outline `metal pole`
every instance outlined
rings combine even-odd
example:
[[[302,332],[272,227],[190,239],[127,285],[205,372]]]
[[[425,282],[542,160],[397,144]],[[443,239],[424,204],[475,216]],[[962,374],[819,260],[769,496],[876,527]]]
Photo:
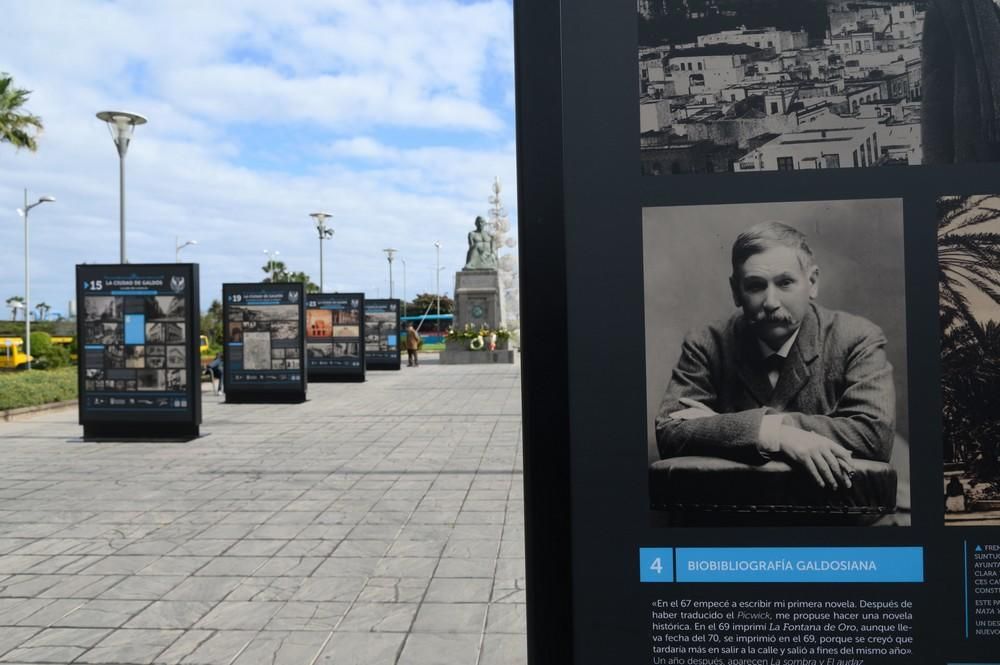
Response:
[[[407,307],[406,298],[406,261],[401,259],[401,261],[403,268],[403,292],[402,296],[403,304],[403,316],[406,316]]]
[[[392,260],[390,257],[389,262],[389,300],[393,299],[393,285],[392,264]]]
[[[120,263],[124,265],[127,261],[126,256],[126,246],[125,231],[126,227],[125,214],[125,175],[124,156],[119,149],[120,155]]]
[[[179,236],[175,236],[175,263],[179,263],[179,251],[180,247],[179,242]]]
[[[24,194],[24,244],[25,264],[24,268],[25,286],[25,347],[27,358],[26,369],[31,370],[30,310],[30,287],[29,264],[29,233],[28,216],[29,212],[28,201],[28,193],[25,187]]]
[[[323,256],[323,244],[324,238],[322,229],[319,233],[320,255],[320,293],[326,292],[324,290],[324,279]]]
[[[439,264],[440,260],[440,244],[435,242],[436,252],[436,311],[438,319],[438,329],[440,329],[440,288],[439,284],[440,278],[440,268]]]

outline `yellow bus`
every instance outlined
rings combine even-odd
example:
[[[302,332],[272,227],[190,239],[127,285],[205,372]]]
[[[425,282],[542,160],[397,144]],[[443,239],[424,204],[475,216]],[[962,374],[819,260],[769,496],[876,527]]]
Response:
[[[24,353],[24,340],[20,337],[0,337],[0,369],[16,369],[25,367],[29,359],[28,355]]]

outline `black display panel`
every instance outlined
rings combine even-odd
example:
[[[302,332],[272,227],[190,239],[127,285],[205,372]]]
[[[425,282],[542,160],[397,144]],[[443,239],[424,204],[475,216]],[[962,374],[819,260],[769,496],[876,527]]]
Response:
[[[396,299],[367,299],[364,304],[364,329],[365,363],[369,369],[400,369],[400,301]]]
[[[305,347],[304,286],[300,283],[251,283],[247,284],[223,284],[224,352],[224,388],[227,402],[275,402],[304,401],[306,392]]]
[[[77,326],[79,357],[79,422],[84,426],[84,439],[185,439],[197,436],[201,418],[199,337],[198,266],[191,264],[130,264],[126,265],[78,265],[76,269],[78,314]]]
[[[326,378],[364,381],[365,365],[365,350],[363,340],[365,299],[363,293],[336,293],[332,294],[308,294],[306,302],[306,354],[310,379]]]
[[[521,298],[529,665],[598,663],[824,665],[993,665],[1000,649],[1000,449],[998,443],[1000,268],[999,123],[1000,15],[993,0],[739,0],[617,3],[519,0],[515,1],[520,269],[527,288]],[[595,323],[595,303],[614,303],[614,329]],[[804,441],[831,456],[812,476]]]

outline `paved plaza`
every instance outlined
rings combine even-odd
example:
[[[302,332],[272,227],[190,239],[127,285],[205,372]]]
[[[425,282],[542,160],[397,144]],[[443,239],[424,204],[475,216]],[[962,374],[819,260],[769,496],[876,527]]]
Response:
[[[429,354],[420,368],[369,373],[363,384],[311,383],[308,402],[298,405],[226,405],[205,391],[202,438],[186,443],[83,443],[75,409],[50,411],[0,426],[0,663],[363,665],[522,665],[526,660],[519,366],[442,366]]]

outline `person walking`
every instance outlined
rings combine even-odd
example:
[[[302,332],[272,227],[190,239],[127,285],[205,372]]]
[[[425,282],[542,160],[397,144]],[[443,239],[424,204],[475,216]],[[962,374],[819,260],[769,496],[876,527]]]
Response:
[[[418,350],[422,341],[421,337],[412,324],[407,327],[406,347],[408,356],[408,366],[414,367],[419,366],[418,355]]]
[[[222,352],[218,352],[213,360],[207,365],[205,370],[209,375],[210,380],[214,394],[219,394],[223,389],[223,356]]]

